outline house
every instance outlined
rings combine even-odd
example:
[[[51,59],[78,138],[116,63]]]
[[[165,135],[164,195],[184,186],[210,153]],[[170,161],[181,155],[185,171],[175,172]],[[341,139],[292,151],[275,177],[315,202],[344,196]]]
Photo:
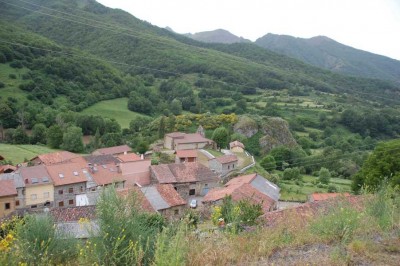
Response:
[[[177,150],[176,152],[175,163],[195,162],[197,161],[197,156],[198,158],[197,151],[198,150]]]
[[[111,147],[98,149],[92,152],[92,155],[116,155],[129,154],[127,153],[132,151],[132,149],[127,145],[119,145],[121,146],[117,146]]]
[[[213,171],[223,176],[237,168],[238,164],[238,159],[236,155],[223,155],[223,156],[215,158],[209,160],[209,168]]]
[[[15,204],[15,199],[18,194],[17,191],[16,187],[13,180],[9,179],[11,180],[0,180],[0,218],[2,218],[8,215],[14,211],[16,207]]]
[[[76,199],[77,195],[85,194],[87,188],[96,190],[96,185],[92,177],[89,172],[86,168],[86,162],[82,158],[82,161],[77,161],[60,164],[47,165],[47,170],[53,182],[54,188],[54,207],[71,207],[76,206]]]
[[[205,166],[197,162],[192,163],[152,165],[150,168],[151,174],[151,184],[171,184],[183,199],[187,200],[191,196],[203,196],[207,194],[209,190],[217,186],[218,186],[219,179],[215,173]]]
[[[311,193],[313,194],[309,195],[309,202],[318,202],[334,198],[342,196],[347,197],[351,196],[350,195],[349,193]]]
[[[122,163],[119,165],[122,176],[125,181],[125,186],[127,187],[131,187],[137,184],[137,185],[144,186],[148,185],[151,183],[150,178],[150,172],[151,160],[142,160]]]
[[[220,204],[225,196],[231,196],[233,201],[238,201],[246,199],[255,204],[261,204],[264,212],[272,211],[276,209],[279,198],[279,187],[264,178],[256,173],[253,174],[236,177],[232,179],[221,188],[215,188],[210,191],[203,199],[203,203],[208,204]]]
[[[61,151],[57,152],[39,155],[31,159],[30,162],[34,165],[44,164],[45,165],[49,165],[67,162],[75,158],[81,157],[80,155],[66,151]]]
[[[0,165],[0,174],[5,173],[9,173],[14,172],[17,168],[14,166],[8,164],[6,165]]]
[[[16,172],[12,172],[14,173],[0,174],[0,181],[5,180],[10,180],[14,182],[14,185],[17,191],[17,195],[15,197],[15,209],[21,209],[25,208],[25,185],[22,178],[20,174]]]
[[[166,218],[171,220],[175,220],[179,219],[183,215],[186,208],[186,201],[183,199],[181,197],[171,184],[157,184],[151,186],[141,187],[140,189],[145,197],[150,203],[153,209],[155,210]]]
[[[189,134],[178,132],[174,132],[172,133],[166,134],[164,138],[164,147],[171,150],[187,150],[200,149],[208,147],[212,147],[214,146],[214,142],[204,137],[198,133]]]
[[[136,205],[135,207],[139,209],[141,212],[152,213],[157,213],[157,212],[153,207],[148,200],[144,195],[141,190],[140,187],[135,185],[131,187],[117,190],[117,194],[122,197],[125,198],[132,196],[133,196]]]
[[[237,141],[230,142],[229,145],[231,151],[234,152],[243,153],[245,149],[245,148],[244,144],[236,140]]]
[[[52,207],[54,200],[54,191],[53,182],[45,166],[46,165],[36,165],[38,166],[26,167],[19,168],[19,172],[23,181],[25,185],[25,207],[33,209],[47,207]]]

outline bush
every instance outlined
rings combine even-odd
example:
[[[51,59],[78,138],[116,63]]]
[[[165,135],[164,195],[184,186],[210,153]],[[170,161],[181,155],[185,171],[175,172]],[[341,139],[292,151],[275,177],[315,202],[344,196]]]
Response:
[[[338,188],[334,185],[329,185],[327,189],[327,190],[329,193],[333,193],[338,192]]]
[[[330,178],[331,178],[331,174],[328,169],[322,167],[319,172],[319,182],[323,183],[324,184],[329,184]]]
[[[0,81],[0,88],[4,88],[5,86],[5,84],[4,83]]]
[[[299,168],[295,167],[296,168],[288,168],[284,170],[283,175],[283,179],[286,180],[301,180],[301,177]]]
[[[271,171],[276,169],[276,164],[275,160],[273,156],[267,155],[269,156],[266,156],[261,160],[260,165],[267,171]]]
[[[14,74],[9,74],[9,78],[11,79],[15,79],[18,77]]]

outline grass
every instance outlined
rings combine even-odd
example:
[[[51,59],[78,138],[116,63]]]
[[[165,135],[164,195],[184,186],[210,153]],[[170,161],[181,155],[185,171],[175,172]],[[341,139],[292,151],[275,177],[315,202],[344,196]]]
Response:
[[[22,75],[29,71],[28,70],[27,68],[17,69],[15,69],[9,66],[9,64],[0,64],[0,81],[4,83],[5,87],[0,89],[0,97],[4,99],[8,99],[6,98],[11,97],[21,100],[26,99],[26,93],[18,88],[19,84],[23,83],[22,79]],[[9,77],[10,74],[15,74],[17,79],[13,79]]]
[[[206,149],[206,151],[207,151],[211,154],[216,157],[219,157],[224,155],[223,153],[216,150],[210,149]]]
[[[92,115],[97,115],[109,118],[113,118],[120,124],[122,128],[129,128],[129,124],[132,119],[136,116],[142,116],[142,114],[136,113],[131,111],[127,109],[128,98],[118,98],[111,100],[107,100],[99,102],[90,107],[89,107],[82,111],[83,114]]]
[[[0,144],[0,154],[7,160],[11,160],[13,164],[23,163],[25,159],[31,159],[36,156],[40,154],[50,153],[56,151],[56,150],[49,148],[45,146],[35,145],[18,145],[4,144]]]

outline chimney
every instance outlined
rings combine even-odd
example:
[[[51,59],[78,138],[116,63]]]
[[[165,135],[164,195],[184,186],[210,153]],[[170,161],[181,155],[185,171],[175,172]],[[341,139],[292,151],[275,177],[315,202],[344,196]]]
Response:
[[[117,172],[120,173],[121,173],[121,171],[120,164],[116,164]]]
[[[26,177],[25,182],[25,184],[29,184],[29,181]]]

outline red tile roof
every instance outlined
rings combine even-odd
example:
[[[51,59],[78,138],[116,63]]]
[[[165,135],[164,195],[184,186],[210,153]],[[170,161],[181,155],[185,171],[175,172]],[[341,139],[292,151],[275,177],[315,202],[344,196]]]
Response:
[[[186,203],[186,201],[181,198],[181,197],[171,184],[160,184],[156,185],[156,188],[163,199],[172,207],[176,206],[185,205]]]
[[[85,172],[89,172],[86,169],[86,163],[82,162],[70,162],[68,163],[50,165],[46,166],[52,180],[53,180],[54,186],[58,186],[78,183],[87,182],[87,177]]]
[[[196,158],[198,157],[197,152],[197,150],[180,150],[176,151],[176,156],[179,158]]]
[[[178,138],[182,137],[187,133],[175,132],[171,132],[173,133],[169,133],[165,135],[168,136],[172,138]]]
[[[38,166],[25,167],[21,167],[19,170],[21,176],[26,187],[31,185],[35,186],[40,185],[52,184],[53,182],[47,170],[45,165],[36,165]]]
[[[262,204],[263,210],[268,211],[274,207],[275,203],[273,199],[266,195],[262,193],[249,184],[247,183],[238,183],[238,184],[222,187],[224,188],[214,188],[203,198],[203,202],[212,202],[222,200],[226,196],[231,196],[233,201],[248,200],[254,204]]]
[[[336,197],[341,196],[349,197],[351,195],[348,193],[314,193],[310,195],[310,200],[315,201],[321,201]]]
[[[116,165],[112,163],[108,164],[105,164],[96,166],[97,171],[90,171],[90,168],[86,169],[87,170],[88,170],[90,174],[93,178],[96,184],[101,186],[114,183],[115,182],[120,182],[125,180],[120,172],[118,172],[118,169]]]
[[[12,196],[17,195],[17,191],[14,182],[14,180],[0,180],[0,197]]]
[[[15,171],[17,168],[14,166],[8,164],[6,165],[0,165],[0,173],[11,172]]]
[[[217,161],[222,164],[230,163],[238,161],[238,159],[236,155],[224,155],[215,159],[217,160]]]
[[[239,147],[244,149],[244,144],[238,141],[234,141],[229,144],[230,145],[230,149],[234,148],[235,147]]]
[[[126,154],[117,156],[117,159],[122,162],[129,162],[141,160],[141,157],[138,155],[134,153],[130,153]]]
[[[242,184],[250,184],[253,179],[257,176],[257,173],[254,173],[252,174],[240,176],[233,178],[228,182],[227,181],[226,186],[240,186]]]
[[[179,164],[155,165],[149,167],[154,174],[159,183],[163,184],[168,183],[185,183],[189,182],[212,181],[218,181],[218,176],[205,166],[197,162],[189,162],[191,163]]]
[[[50,213],[54,218],[56,222],[71,222],[78,221],[82,218],[83,219],[87,219],[92,220],[96,218],[96,206],[81,206],[77,207],[57,208],[50,209]]]
[[[126,185],[129,186],[135,185],[136,183],[142,186],[151,184],[150,183],[150,169],[151,161],[149,160],[142,160],[138,161],[122,163],[121,162],[120,167],[122,174],[123,177],[126,181]]]
[[[105,148],[95,150],[95,151],[91,153],[94,155],[108,155],[106,154],[112,155],[117,154],[121,154],[123,153],[132,151],[132,150],[129,146],[125,145],[120,145],[122,146],[117,146]]]
[[[191,143],[200,143],[205,142],[210,143],[213,141],[208,139],[203,137],[203,136],[198,133],[193,133],[195,134],[184,134],[183,137],[179,137],[174,140],[174,143],[178,144]]]
[[[143,211],[147,212],[151,212],[152,213],[157,211],[152,207],[152,206],[141,190],[136,186],[133,186],[133,187],[117,190],[117,192],[120,196],[127,197],[129,196],[127,195],[133,194],[136,198],[137,202],[139,206],[138,207]]]
[[[39,158],[42,163],[46,165],[50,165],[68,161],[74,158],[80,157],[80,155],[66,151],[61,151],[57,152],[51,153],[39,155],[38,154],[37,158]],[[36,158],[35,156],[32,160]]]

